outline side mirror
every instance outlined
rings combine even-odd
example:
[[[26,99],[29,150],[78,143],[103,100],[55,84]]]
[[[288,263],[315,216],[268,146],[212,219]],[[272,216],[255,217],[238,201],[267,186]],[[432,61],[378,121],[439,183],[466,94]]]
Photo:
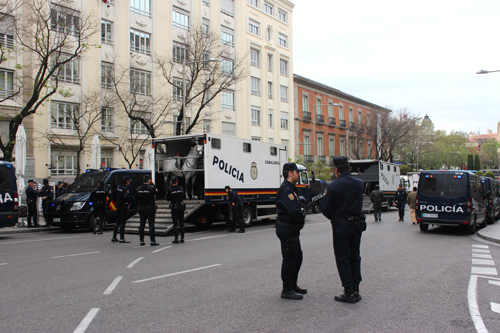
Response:
[[[105,184],[105,190],[111,190],[111,184]]]

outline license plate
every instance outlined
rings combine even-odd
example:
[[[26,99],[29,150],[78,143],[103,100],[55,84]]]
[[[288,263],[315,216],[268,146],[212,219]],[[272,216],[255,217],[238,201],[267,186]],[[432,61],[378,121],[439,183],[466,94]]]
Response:
[[[61,222],[61,218],[53,218],[53,222]]]
[[[434,218],[438,218],[438,214],[423,213],[422,216],[423,217]]]

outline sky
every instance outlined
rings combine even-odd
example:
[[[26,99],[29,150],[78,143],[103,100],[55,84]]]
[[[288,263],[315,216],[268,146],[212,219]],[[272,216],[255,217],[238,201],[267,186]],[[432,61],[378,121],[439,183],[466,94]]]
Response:
[[[500,120],[500,72],[478,75],[479,70],[500,70],[500,0],[437,0],[431,1],[359,0],[355,1],[335,0],[291,0],[295,5],[293,12],[293,29],[294,73],[322,83],[372,103],[395,110],[408,107],[415,115],[422,117],[428,114],[436,129],[451,131],[479,132],[483,134],[489,129],[497,133],[497,124]]]

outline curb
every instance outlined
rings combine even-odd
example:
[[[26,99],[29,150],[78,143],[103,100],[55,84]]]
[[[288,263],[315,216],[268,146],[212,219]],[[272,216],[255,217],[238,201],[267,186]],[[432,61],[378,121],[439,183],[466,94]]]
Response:
[[[7,230],[4,230],[0,229],[0,236],[8,234],[28,233],[33,233],[37,232],[42,233],[50,231],[58,231],[61,229],[57,228],[31,228],[21,227],[19,228],[11,227]]]
[[[490,237],[483,235],[479,230],[477,234],[480,238],[487,240],[488,241],[489,241],[493,242],[498,243],[500,244],[500,239]]]

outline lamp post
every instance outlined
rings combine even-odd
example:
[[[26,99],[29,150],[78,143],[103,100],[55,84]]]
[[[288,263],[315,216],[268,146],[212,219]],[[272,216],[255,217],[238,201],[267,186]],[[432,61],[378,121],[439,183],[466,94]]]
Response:
[[[417,171],[416,169],[417,173],[419,169],[419,144],[431,144],[434,142],[418,142],[416,143],[417,145]]]
[[[447,152],[447,169],[449,170],[449,156],[448,154],[451,153],[461,153],[458,151],[449,151],[451,152]]]
[[[187,127],[186,120],[186,87],[185,68],[187,64],[190,64],[206,62],[216,62],[219,60],[214,58],[213,58],[206,60],[201,60],[186,62],[185,56],[184,55],[183,62],[182,72],[183,84],[183,91],[182,89],[183,97],[183,102],[182,106],[183,112],[183,119],[184,129],[182,134],[186,134]]]
[[[475,73],[478,74],[486,74],[494,72],[500,72],[500,70],[495,70],[491,71],[485,70],[481,70]]]
[[[313,170],[315,174],[316,172],[315,157],[317,154],[317,152],[315,152],[316,148],[316,136],[315,127],[317,114],[316,109],[316,107],[328,106],[332,105],[333,106],[339,106],[339,104],[334,103],[331,103],[327,104],[317,104],[313,105],[313,114],[312,118],[313,128],[313,143],[312,141],[313,149]]]

